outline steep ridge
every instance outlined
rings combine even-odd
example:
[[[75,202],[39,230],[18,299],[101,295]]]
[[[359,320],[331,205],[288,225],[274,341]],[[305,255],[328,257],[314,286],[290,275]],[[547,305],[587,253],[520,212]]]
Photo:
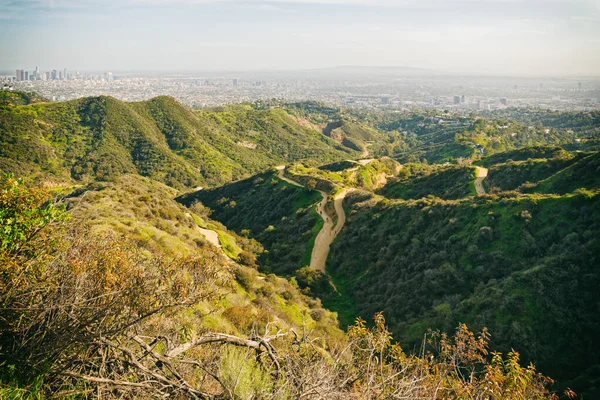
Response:
[[[553,175],[537,183],[538,184],[527,189],[527,191],[531,191],[539,193],[552,193],[563,194],[571,192],[577,189],[598,189],[600,186],[599,175],[600,177],[600,152],[589,154],[583,154],[583,157],[579,160],[559,171]]]
[[[569,153],[567,157],[553,158],[532,158],[520,161],[510,161],[490,166],[487,180],[491,190],[497,192],[505,190],[518,190],[522,185],[526,185],[536,184],[541,181],[548,178],[584,157],[587,153],[577,153],[573,155]]]
[[[60,103],[38,103],[0,107],[0,170],[28,176],[33,180],[50,185],[57,183],[86,183],[96,180],[110,180],[124,174],[140,174],[179,189],[218,185],[249,176],[278,162],[292,162],[300,160],[323,163],[345,159],[359,154],[326,137],[321,133],[299,123],[296,119],[280,109],[256,110],[247,105],[232,106],[213,110],[193,111],[169,97],[164,96],[142,102],[128,103],[104,96],[73,100]]]

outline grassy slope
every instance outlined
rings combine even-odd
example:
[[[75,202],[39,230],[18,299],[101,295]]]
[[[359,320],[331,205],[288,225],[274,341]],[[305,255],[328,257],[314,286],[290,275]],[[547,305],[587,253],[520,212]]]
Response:
[[[490,167],[497,164],[506,163],[512,161],[525,161],[529,159],[568,159],[573,158],[571,154],[560,147],[552,146],[536,146],[532,147],[528,147],[510,151],[498,153],[484,158],[477,164],[486,167]]]
[[[600,151],[586,156],[577,162],[570,165],[544,180],[540,182],[532,190],[538,193],[568,193],[580,188],[593,189],[600,187]]]
[[[333,192],[340,187],[354,187],[373,191],[383,185],[388,177],[396,175],[401,169],[400,164],[388,157],[382,157],[371,162],[365,165],[358,163],[344,161],[315,168],[298,163],[291,166],[287,172],[295,176],[302,181],[307,181],[313,178],[319,182],[329,182],[323,186],[323,190],[329,191]]]
[[[474,170],[470,167],[463,167],[454,165],[442,166],[437,165],[433,166],[426,166],[419,164],[411,164],[405,166],[401,171],[399,177],[387,183],[378,193],[388,198],[397,199],[417,199],[431,195],[446,199],[458,199],[471,195],[470,184],[474,178]]]
[[[543,180],[553,175],[562,169],[567,167],[577,161],[576,157],[567,159],[529,159],[525,161],[510,161],[506,163],[494,165],[489,169],[487,181],[492,187],[494,191],[516,190],[523,184],[532,184]]]
[[[275,109],[257,111],[245,106],[234,106],[212,111],[193,112],[169,97],[160,97],[145,102],[127,103],[108,97],[93,97],[58,103],[41,103],[0,107],[0,130],[4,133],[0,139],[0,170],[28,176],[35,181],[50,184],[72,182],[86,183],[96,180],[109,180],[123,174],[140,174],[179,189],[197,186],[221,184],[244,177],[278,163],[309,159],[313,162],[325,163],[353,156],[353,152],[315,131],[300,124],[283,110]]]
[[[320,302],[302,295],[297,287],[282,279],[272,275],[260,277],[256,270],[230,261],[218,250],[211,246],[196,229],[198,222],[211,227],[220,227],[220,233],[237,246],[249,247],[256,246],[246,239],[239,237],[205,216],[198,216],[174,200],[175,190],[159,182],[133,175],[125,175],[110,183],[94,183],[78,189],[67,198],[67,203],[76,223],[91,224],[90,235],[102,232],[112,232],[132,239],[149,252],[165,256],[193,254],[199,254],[221,263],[224,269],[232,270],[236,278],[232,286],[222,288],[226,294],[217,304],[205,303],[184,311],[161,324],[173,324],[188,332],[198,332],[207,329],[234,334],[249,334],[254,326],[260,329],[268,320],[282,327],[294,327],[299,330],[304,322],[307,329],[316,329],[328,340],[340,338],[342,334],[338,329],[335,315],[321,308]]]
[[[48,100],[36,94],[31,92],[11,91],[0,90],[0,107],[5,106],[19,106],[48,101]]]
[[[211,217],[225,224],[228,228],[240,233],[244,233],[257,240],[268,250],[260,258],[261,264],[266,270],[280,274],[291,275],[304,264],[312,248],[312,244],[320,219],[313,206],[320,200],[321,196],[317,191],[310,192],[279,180],[274,172],[268,172],[251,178],[210,190],[205,190],[180,197],[179,199],[183,204],[190,205],[198,201],[213,210]]]
[[[600,337],[600,322],[597,311],[598,297],[596,287],[600,282],[597,266],[600,252],[600,210],[599,195],[539,196],[500,199],[492,197],[457,201],[426,199],[411,201],[374,200],[353,205],[346,227],[334,243],[328,265],[334,277],[338,277],[353,296],[359,315],[368,317],[378,310],[384,310],[391,328],[405,347],[417,346],[428,328],[449,329],[459,321],[478,327],[487,326],[493,334],[493,344],[504,351],[514,347],[545,372],[557,378],[567,380],[583,374],[585,368],[599,363],[600,345],[595,338]]]

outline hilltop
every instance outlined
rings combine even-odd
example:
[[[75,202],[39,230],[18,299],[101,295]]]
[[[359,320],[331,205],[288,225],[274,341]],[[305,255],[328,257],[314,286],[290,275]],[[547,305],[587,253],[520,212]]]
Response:
[[[317,163],[325,163],[353,156],[353,150],[325,137],[322,133],[304,125],[281,109],[258,110],[242,105],[195,112],[169,97],[160,97],[139,103],[127,103],[108,97],[93,97],[58,103],[11,104],[0,108],[0,128],[3,132],[0,150],[0,169],[18,174],[51,185],[55,183],[86,183],[96,180],[109,180],[123,174],[139,174],[159,181],[178,189],[215,185],[239,179],[278,163],[306,160]]]

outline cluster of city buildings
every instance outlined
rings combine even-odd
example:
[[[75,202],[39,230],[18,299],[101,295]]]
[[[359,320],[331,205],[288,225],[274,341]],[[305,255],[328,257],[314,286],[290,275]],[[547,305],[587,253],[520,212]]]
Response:
[[[59,70],[55,69],[45,72],[41,72],[37,66],[32,72],[24,69],[16,69],[15,76],[4,76],[0,77],[0,82],[9,82],[48,81],[83,80],[94,80],[110,82],[116,79],[111,72],[107,72],[100,74],[80,74],[79,71],[72,73],[68,73],[66,68]]]

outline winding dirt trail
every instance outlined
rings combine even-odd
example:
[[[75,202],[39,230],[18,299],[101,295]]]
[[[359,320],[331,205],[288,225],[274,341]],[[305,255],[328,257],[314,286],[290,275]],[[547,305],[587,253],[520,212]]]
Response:
[[[197,226],[198,231],[205,237],[208,242],[219,248],[222,248],[217,232],[210,230],[198,227]]]
[[[486,194],[485,189],[484,189],[482,184],[483,180],[487,177],[488,173],[488,169],[476,166],[477,174],[477,176],[474,182],[477,195],[484,195]]]
[[[207,241],[218,248],[222,248],[222,246],[219,239],[218,233],[215,231],[203,228],[199,227],[201,226],[195,225],[195,229],[204,236]],[[186,217],[191,219],[192,217],[193,216],[189,213],[184,214]]]
[[[316,210],[323,220],[324,222],[323,226],[316,238],[314,244],[311,255],[310,267],[317,270],[325,272],[325,266],[331,243],[335,237],[333,227],[333,222],[332,220],[325,210],[328,199],[327,192],[319,191],[323,197],[322,201],[317,205]]]
[[[284,166],[278,166],[274,167],[279,171],[278,177],[286,182],[296,186],[304,188],[304,186],[299,183],[288,178],[284,176],[284,172],[286,168],[285,164]]]
[[[334,228],[332,219],[327,213],[325,209],[328,199],[328,194],[323,191],[319,191],[323,198],[316,207],[316,210],[323,220],[324,223],[315,240],[311,255],[310,267],[314,269],[319,270],[325,273],[326,260],[330,251],[330,247],[344,225],[346,220],[346,216],[343,207],[343,201],[347,193],[354,189],[343,189],[334,199],[334,205],[337,216],[337,222]],[[278,166],[279,174],[279,178],[289,183],[299,187],[305,187],[302,185],[284,176],[285,166]]]

